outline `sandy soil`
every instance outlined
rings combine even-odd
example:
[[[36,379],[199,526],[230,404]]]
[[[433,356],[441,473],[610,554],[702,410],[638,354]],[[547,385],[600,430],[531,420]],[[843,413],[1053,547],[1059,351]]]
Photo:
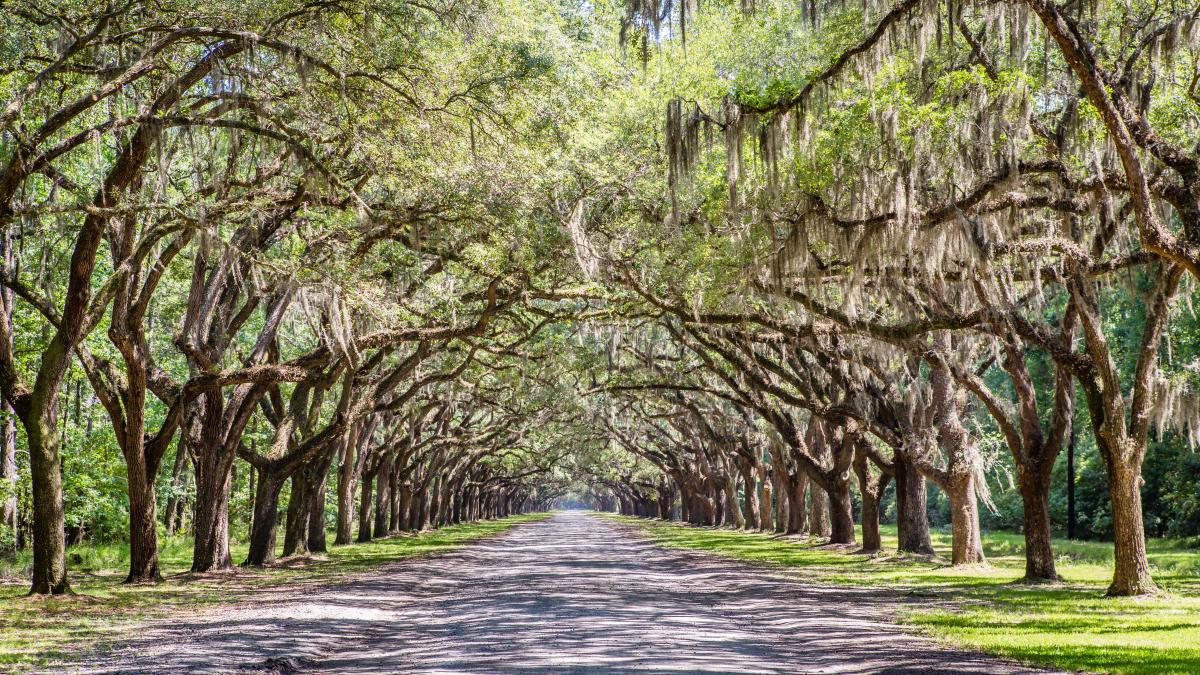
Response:
[[[720,558],[659,547],[621,525],[584,513],[564,513],[447,554],[390,564],[369,577],[282,596],[269,603],[212,608],[148,626],[137,638],[53,672],[134,673],[326,672],[331,673],[786,673],[809,672],[1017,673],[1035,671],[986,656],[948,649],[889,621],[897,599],[879,590],[809,585],[762,568]]]

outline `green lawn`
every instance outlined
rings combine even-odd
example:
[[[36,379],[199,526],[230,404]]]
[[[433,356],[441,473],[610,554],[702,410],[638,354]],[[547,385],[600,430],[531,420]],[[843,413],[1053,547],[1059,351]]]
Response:
[[[329,554],[281,563],[265,569],[238,569],[230,573],[194,576],[187,573],[191,562],[191,541],[179,536],[162,541],[160,559],[165,581],[151,585],[122,585],[128,559],[123,545],[76,546],[68,550],[74,596],[43,598],[27,598],[28,582],[19,572],[27,563],[21,558],[0,563],[0,663],[0,672],[10,672],[60,659],[88,644],[115,639],[140,622],[181,609],[216,603],[242,602],[268,596],[283,586],[330,581],[345,574],[366,571],[373,566],[399,558],[447,550],[505,530],[517,524],[543,518],[547,514],[530,514],[494,521],[458,525],[416,535],[399,535],[362,544],[332,547]],[[234,561],[245,558],[246,544],[235,546]]]
[[[944,562],[885,556],[873,558],[770,535],[611,516],[640,527],[662,545],[703,550],[759,562],[803,569],[805,578],[828,583],[881,586],[932,599],[925,603],[899,603],[900,619],[951,643],[1025,661],[1078,670],[1130,673],[1200,673],[1200,550],[1186,548],[1181,541],[1151,540],[1149,554],[1156,580],[1168,593],[1151,599],[1114,599],[1101,597],[1110,578],[1111,544],[1055,540],[1059,572],[1067,582],[1048,586],[1030,586],[1013,583],[1024,574],[1023,539],[1015,533],[988,533],[983,541],[991,566],[954,569]],[[934,532],[934,547],[949,554],[950,534]],[[896,550],[895,527],[884,529],[884,550]]]

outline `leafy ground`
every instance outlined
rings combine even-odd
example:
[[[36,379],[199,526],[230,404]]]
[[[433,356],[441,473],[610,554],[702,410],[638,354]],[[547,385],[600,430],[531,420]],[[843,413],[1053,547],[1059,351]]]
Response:
[[[1111,574],[1111,544],[1055,540],[1059,573],[1067,580],[1061,584],[1033,586],[1014,583],[1024,572],[1023,541],[1019,534],[989,533],[983,539],[990,566],[953,569],[945,561],[883,556],[873,558],[792,538],[615,516],[622,521],[637,525],[662,545],[696,549],[802,570],[805,578],[829,583],[884,586],[920,597],[953,601],[949,610],[944,602],[902,604],[902,619],[954,644],[1020,660],[1068,669],[1127,673],[1200,672],[1200,551],[1171,540],[1151,540],[1149,554],[1156,581],[1168,592],[1158,598],[1102,598]],[[949,533],[934,533],[934,548],[949,555]],[[896,550],[895,528],[885,528],[884,551]]]
[[[416,535],[399,535],[362,544],[334,547],[328,554],[284,561],[266,569],[238,569],[229,573],[196,576],[187,572],[191,559],[191,541],[180,537],[163,541],[160,557],[165,581],[151,585],[122,585],[127,560],[122,545],[72,547],[67,554],[71,557],[71,581],[77,595],[42,599],[27,597],[28,582],[21,573],[22,560],[8,561],[0,581],[0,671],[6,672],[62,658],[80,647],[119,637],[139,622],[165,615],[175,610],[209,604],[243,602],[268,596],[282,586],[327,582],[347,574],[367,571],[373,566],[397,559],[447,550],[505,530],[517,524],[541,518],[546,514],[530,514],[498,520],[452,526]],[[235,547],[234,560],[245,556],[245,544]]]

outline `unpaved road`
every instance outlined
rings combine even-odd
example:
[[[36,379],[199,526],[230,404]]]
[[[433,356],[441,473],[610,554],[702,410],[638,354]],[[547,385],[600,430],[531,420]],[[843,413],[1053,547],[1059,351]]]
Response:
[[[809,586],[747,564],[656,546],[622,526],[592,515],[566,512],[448,554],[391,564],[367,579],[326,586],[267,604],[209,609],[148,628],[140,637],[71,667],[70,672],[137,673],[324,672],[335,673],[645,673],[949,672],[1012,673],[1032,671],[1003,661],[944,648],[886,621],[895,598],[882,597],[878,590]]]

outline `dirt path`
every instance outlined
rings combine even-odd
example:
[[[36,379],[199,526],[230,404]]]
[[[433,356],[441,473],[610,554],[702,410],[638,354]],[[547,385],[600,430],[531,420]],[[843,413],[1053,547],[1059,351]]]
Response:
[[[71,672],[101,673],[200,672],[463,673],[588,673],[657,672],[696,673],[895,672],[1015,673],[1032,671],[987,657],[949,650],[887,622],[888,601],[872,590],[810,587],[738,562],[661,548],[604,519],[579,513],[565,513],[449,554],[388,565],[370,579],[332,585],[265,605],[216,608],[155,626],[139,638],[75,666]]]

